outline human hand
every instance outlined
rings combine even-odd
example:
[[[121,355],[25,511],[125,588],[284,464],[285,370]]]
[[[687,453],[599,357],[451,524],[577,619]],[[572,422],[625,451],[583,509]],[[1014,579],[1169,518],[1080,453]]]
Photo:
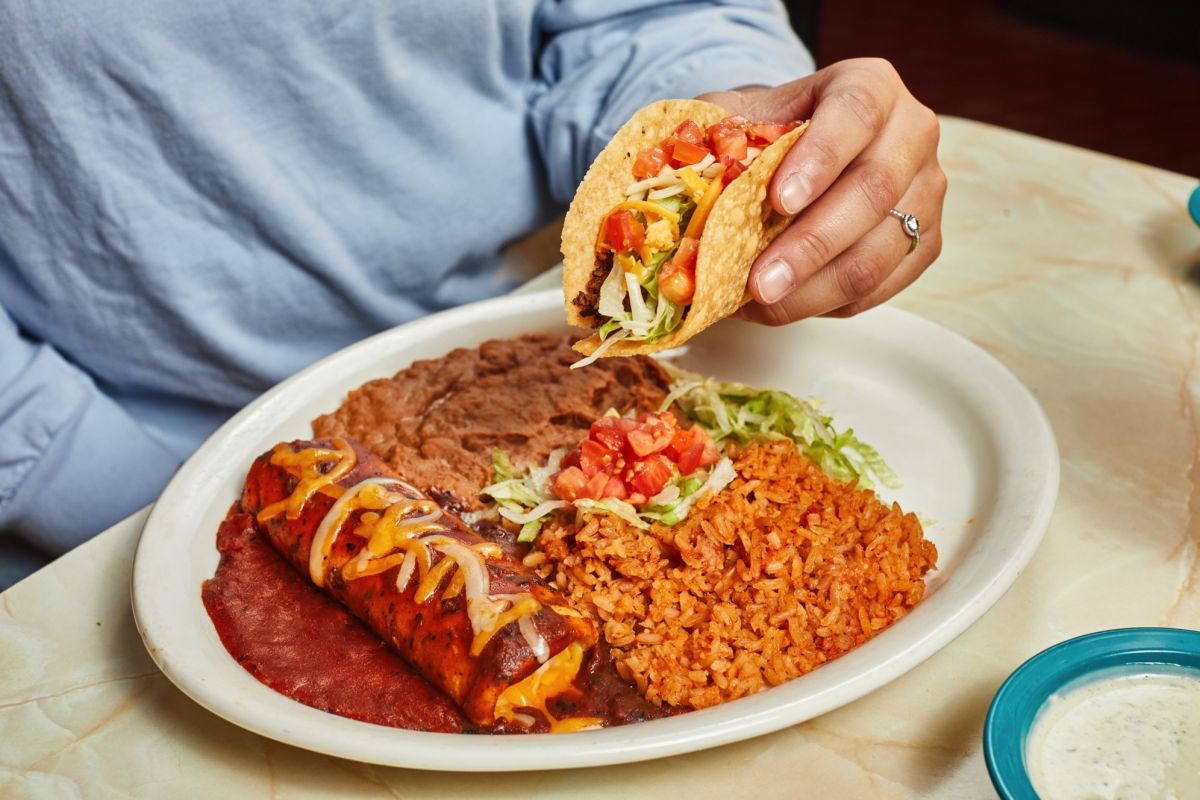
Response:
[[[706,94],[699,97],[750,119],[780,122],[811,119],[811,123],[780,164],[768,189],[768,199],[780,214],[798,214],[789,227],[764,250],[751,269],[748,287],[755,302],[744,306],[737,316],[776,326],[814,315],[851,316],[883,302],[914,281],[938,255],[942,247],[941,220],[947,180],[936,158],[939,129],[936,115],[911,95],[890,63],[881,59],[855,59],[836,63],[804,78],[774,88],[752,88]],[[901,221],[888,213],[893,207],[916,216],[920,222],[920,242],[913,252]]]

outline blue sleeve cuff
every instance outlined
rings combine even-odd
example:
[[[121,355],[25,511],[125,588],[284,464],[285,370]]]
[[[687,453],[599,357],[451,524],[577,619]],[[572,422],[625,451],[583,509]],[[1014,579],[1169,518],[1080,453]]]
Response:
[[[4,310],[0,307],[0,532],[11,544],[16,538],[49,555],[60,555],[153,500],[179,465],[179,459],[103,392],[87,376],[52,348],[25,338]]]
[[[148,434],[114,402],[98,392],[89,396],[79,412],[55,433],[48,446],[26,474],[17,491],[0,513],[0,526],[45,551],[59,556],[154,500],[180,464],[177,458]]]

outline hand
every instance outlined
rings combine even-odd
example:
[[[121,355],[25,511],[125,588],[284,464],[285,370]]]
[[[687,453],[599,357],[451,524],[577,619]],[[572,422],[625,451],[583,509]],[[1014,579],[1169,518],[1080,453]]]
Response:
[[[809,76],[781,86],[712,93],[699,97],[750,119],[777,122],[811,119],[809,127],[780,163],[768,191],[768,198],[778,213],[799,215],[755,261],[747,285],[756,303],[745,305],[738,316],[776,326],[814,315],[850,316],[883,302],[914,281],[941,252],[941,220],[947,180],[936,158],[939,129],[936,116],[909,93],[891,64],[878,58],[840,61]],[[920,243],[912,253],[900,220],[888,213],[893,208],[916,215],[920,222]]]

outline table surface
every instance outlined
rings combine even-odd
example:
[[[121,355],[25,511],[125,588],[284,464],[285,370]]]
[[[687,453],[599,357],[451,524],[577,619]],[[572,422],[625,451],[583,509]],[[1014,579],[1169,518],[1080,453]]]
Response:
[[[0,797],[354,797],[689,797],[994,798],[981,753],[981,731],[988,703],[1001,682],[1019,663],[1044,647],[1081,633],[1129,625],[1200,626],[1200,474],[1200,376],[1197,371],[1200,317],[1200,233],[1185,207],[1195,179],[973,122],[944,118],[941,157],[951,183],[945,213],[945,249],[937,265],[893,302],[972,339],[1008,366],[1038,397],[1056,430],[1062,460],[1061,490],[1048,533],[1029,568],[991,612],[945,649],[895,682],[839,710],[773,734],[698,753],[633,765],[519,774],[447,774],[371,766],[314,754],[243,731],[195,705],[159,673],[143,648],[132,618],[128,589],[135,545],[147,512],[140,512],[0,595]]]

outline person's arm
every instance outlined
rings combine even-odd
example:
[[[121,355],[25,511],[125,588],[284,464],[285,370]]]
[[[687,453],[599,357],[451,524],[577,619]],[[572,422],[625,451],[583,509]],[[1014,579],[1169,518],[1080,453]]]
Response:
[[[542,36],[537,62],[541,84],[531,104],[533,129],[547,169],[551,192],[560,201],[569,201],[589,164],[617,130],[638,108],[661,98],[687,98],[711,91],[751,85],[776,85],[813,71],[813,60],[789,26],[782,5],[771,0],[744,0],[740,2],[646,2],[642,0],[579,0],[575,2],[544,2],[536,25]]]
[[[49,555],[58,555],[76,546],[154,499],[178,466],[179,460],[113,401],[102,393],[88,376],[51,347],[25,337],[7,312],[0,306],[0,531],[7,537],[17,536]]]

